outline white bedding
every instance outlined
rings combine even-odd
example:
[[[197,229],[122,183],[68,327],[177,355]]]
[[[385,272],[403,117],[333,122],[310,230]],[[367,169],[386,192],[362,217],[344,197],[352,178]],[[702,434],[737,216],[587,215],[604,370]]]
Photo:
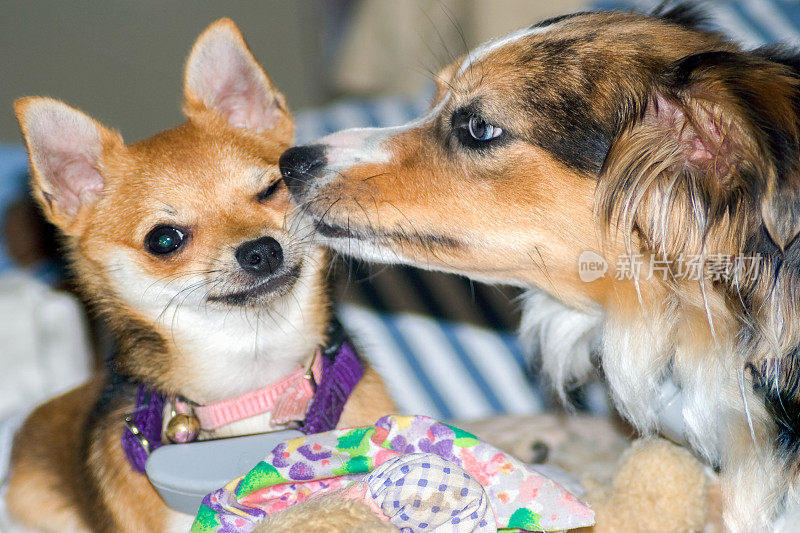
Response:
[[[18,526],[13,525],[11,520],[7,512],[5,500],[6,488],[11,448],[14,435],[21,424],[27,412],[22,411],[12,415],[8,416],[0,420],[0,533],[23,533],[24,529]]]
[[[21,533],[25,529],[12,525],[6,511],[5,494],[12,441],[25,416],[35,405],[52,396],[73,388],[88,377],[92,365],[87,330],[80,304],[69,294],[55,290],[30,275],[20,271],[9,271],[0,276],[0,461],[0,533]]]
[[[29,408],[54,395],[69,390],[88,378],[91,366],[91,353],[85,321],[80,303],[72,296],[62,291],[56,291],[24,271],[8,271],[0,276],[0,371],[0,420],[17,411]]]

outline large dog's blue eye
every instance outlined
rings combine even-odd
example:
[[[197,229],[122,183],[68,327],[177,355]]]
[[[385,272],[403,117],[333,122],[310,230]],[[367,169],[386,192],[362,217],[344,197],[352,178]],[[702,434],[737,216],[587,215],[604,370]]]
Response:
[[[468,129],[471,137],[476,140],[481,141],[488,141],[498,137],[503,133],[502,129],[487,122],[475,114],[469,116],[468,125]]]
[[[185,233],[177,228],[165,225],[160,225],[153,228],[147,235],[145,239],[145,244],[149,252],[155,255],[164,255],[172,253],[182,246],[186,239]]]

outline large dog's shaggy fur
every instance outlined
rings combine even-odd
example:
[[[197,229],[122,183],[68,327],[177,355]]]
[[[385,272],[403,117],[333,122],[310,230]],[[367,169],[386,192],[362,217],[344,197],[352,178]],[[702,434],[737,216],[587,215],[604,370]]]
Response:
[[[746,51],[707,28],[694,8],[682,5],[647,16],[625,13],[580,13],[545,21],[478,48],[442,71],[437,95],[429,114],[398,128],[347,130],[284,153],[280,165],[303,219],[333,248],[371,260],[401,262],[534,289],[526,302],[523,332],[542,357],[544,369],[562,388],[588,374],[597,359],[622,413],[645,433],[657,430],[662,382],[671,378],[683,391],[683,415],[688,440],[713,463],[721,465],[728,526],[740,530],[758,530],[771,523],[798,474],[800,443],[800,285],[800,74],[800,55],[775,47]],[[581,279],[577,268],[586,250],[605,260],[610,272],[594,280]]]

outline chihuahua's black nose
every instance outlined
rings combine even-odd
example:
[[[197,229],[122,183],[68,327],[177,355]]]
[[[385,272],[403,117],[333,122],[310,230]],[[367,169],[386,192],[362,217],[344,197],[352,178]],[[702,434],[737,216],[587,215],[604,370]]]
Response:
[[[278,269],[283,262],[283,254],[281,245],[277,240],[271,237],[263,237],[243,243],[236,250],[235,257],[240,266],[246,271],[259,276],[266,276]]]
[[[308,145],[294,147],[289,149],[282,154],[279,161],[279,168],[290,191],[295,196],[301,194],[310,182],[317,177],[319,172],[326,165],[325,148],[321,145]]]

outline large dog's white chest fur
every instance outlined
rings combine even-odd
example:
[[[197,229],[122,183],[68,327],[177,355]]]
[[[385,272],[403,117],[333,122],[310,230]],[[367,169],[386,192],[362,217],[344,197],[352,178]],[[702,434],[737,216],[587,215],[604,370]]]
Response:
[[[767,503],[789,487],[783,486],[785,476],[772,474],[782,467],[775,452],[769,445],[769,419],[762,400],[753,392],[752,385],[744,376],[744,362],[739,359],[736,344],[717,343],[712,350],[699,354],[672,338],[667,331],[659,331],[651,327],[655,319],[662,328],[677,311],[666,304],[663,317],[648,317],[648,323],[618,320],[598,310],[580,311],[568,307],[544,292],[534,290],[526,294],[520,331],[521,338],[529,353],[539,358],[543,371],[552,381],[561,398],[565,398],[569,387],[589,378],[599,363],[618,410],[643,433],[650,434],[660,429],[663,407],[663,384],[672,379],[680,388],[683,438],[712,465],[723,465],[722,477],[728,523],[743,527],[742,531],[755,530],[774,519]]]

